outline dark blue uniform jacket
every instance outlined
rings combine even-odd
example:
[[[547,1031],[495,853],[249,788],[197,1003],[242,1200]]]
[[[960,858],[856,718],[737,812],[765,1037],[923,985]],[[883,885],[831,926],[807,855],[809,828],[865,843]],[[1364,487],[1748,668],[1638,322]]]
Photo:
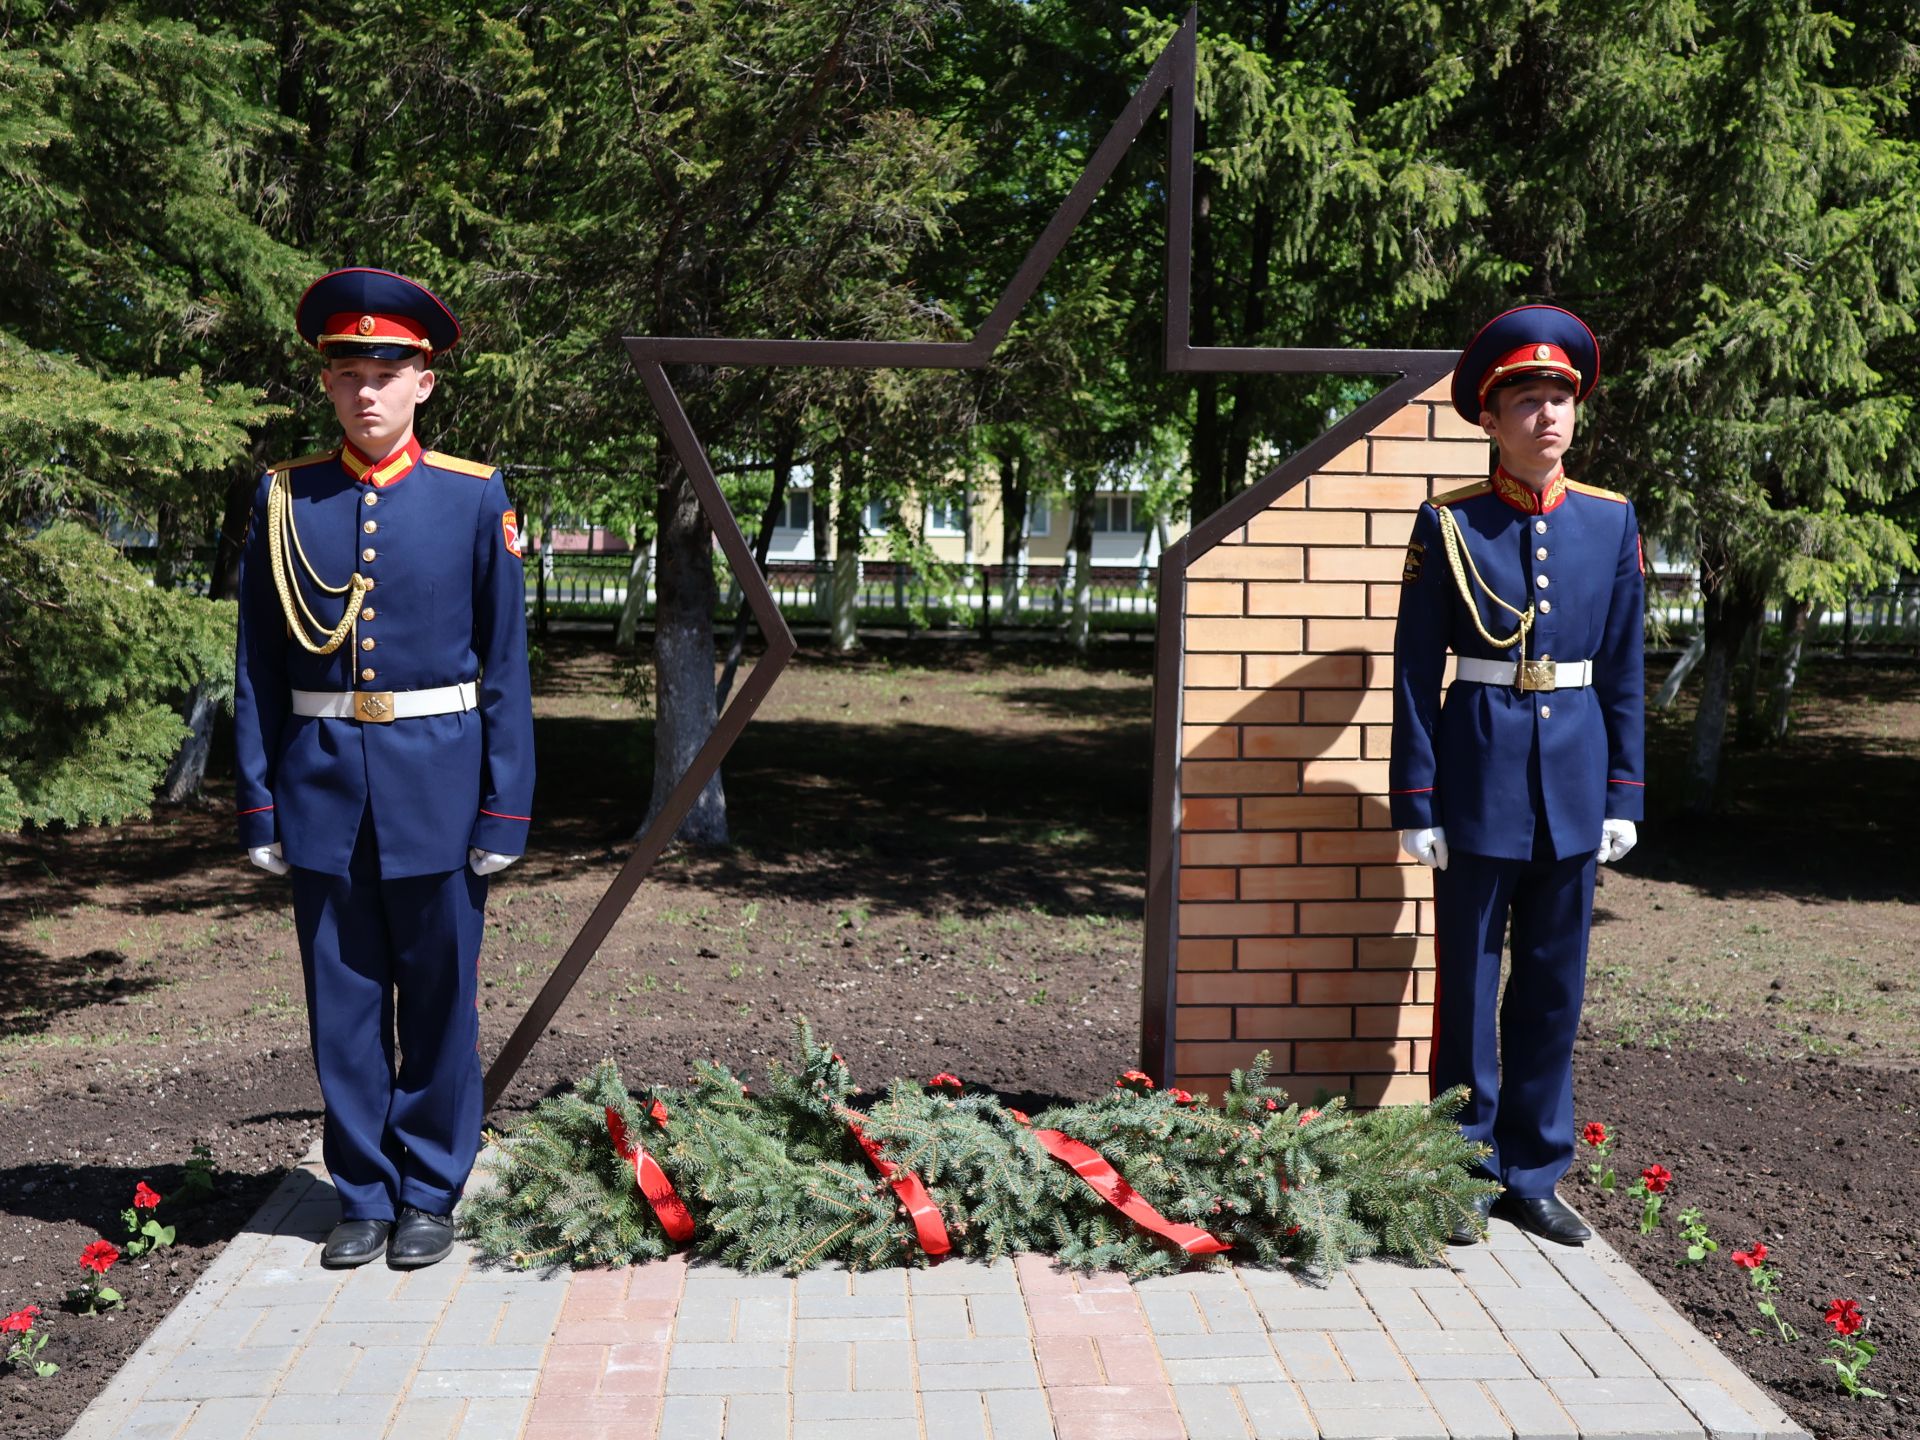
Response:
[[[373,482],[382,472],[345,450],[290,464],[294,523],[307,558],[323,581],[340,586],[356,571],[376,582],[364,601],[356,648],[351,638],[327,658],[310,654],[291,635],[269,564],[267,498],[273,472],[262,478],[240,569],[236,736],[240,840],[248,849],[280,841],[291,865],[345,876],[363,815],[371,815],[382,873],[389,878],[453,871],[465,864],[469,847],[505,854],[524,853],[531,810],[535,766],[524,613],[524,583],[516,520],[499,474],[490,467],[412,448],[414,462],[382,486]],[[290,691],[405,691],[455,685],[478,681],[478,709],[378,723],[294,715]],[[317,591],[296,559],[294,566],[312,615],[328,626],[342,615],[343,597]]]
[[[1444,827],[1449,848],[1515,861],[1536,858],[1536,833],[1544,826],[1542,853],[1563,860],[1598,848],[1604,818],[1641,820],[1644,794],[1643,560],[1634,508],[1622,495],[1558,478],[1539,496],[1502,472],[1491,480],[1438,497],[1418,511],[1408,554],[1396,632],[1394,707],[1390,773],[1392,822],[1398,828]],[[1529,659],[1594,662],[1594,682],[1588,688],[1522,693],[1509,686],[1455,682],[1442,703],[1441,686],[1448,653],[1511,661],[1519,650],[1500,650],[1480,637],[1446,560],[1437,507],[1450,509],[1483,580],[1508,604],[1539,609],[1528,643]],[[1488,601],[1468,579],[1487,630],[1503,639],[1516,628],[1516,618]]]

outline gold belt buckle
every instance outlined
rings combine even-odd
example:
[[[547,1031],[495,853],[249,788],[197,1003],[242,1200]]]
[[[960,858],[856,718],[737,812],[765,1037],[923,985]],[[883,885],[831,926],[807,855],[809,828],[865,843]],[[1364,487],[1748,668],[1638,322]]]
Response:
[[[1553,692],[1556,688],[1556,661],[1528,660],[1520,664],[1515,684],[1519,692]]]
[[[392,723],[395,717],[394,692],[363,692],[355,691],[355,718],[364,723]]]

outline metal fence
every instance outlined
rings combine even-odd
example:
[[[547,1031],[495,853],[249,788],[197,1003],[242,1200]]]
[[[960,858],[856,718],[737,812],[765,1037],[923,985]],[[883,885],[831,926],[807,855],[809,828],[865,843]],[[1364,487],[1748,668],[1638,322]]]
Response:
[[[1907,579],[1866,595],[1851,597],[1842,608],[1817,608],[1807,619],[1807,643],[1815,646],[1920,646],[1920,579]],[[1698,630],[1703,620],[1703,602],[1695,576],[1688,574],[1665,574],[1649,576],[1649,621],[1671,634],[1690,634]],[[1776,605],[1765,611],[1768,626],[1782,626],[1785,616]]]

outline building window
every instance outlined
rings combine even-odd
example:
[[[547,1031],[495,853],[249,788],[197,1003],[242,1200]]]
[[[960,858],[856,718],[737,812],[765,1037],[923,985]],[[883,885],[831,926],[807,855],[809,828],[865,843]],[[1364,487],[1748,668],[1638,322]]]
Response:
[[[871,534],[883,533],[890,529],[893,521],[890,508],[884,500],[876,499],[867,502],[862,511],[862,525],[865,532]]]
[[[1093,512],[1093,529],[1095,533],[1120,533],[1145,534],[1148,527],[1148,518],[1144,506],[1138,503],[1144,497],[1123,493],[1095,495]]]
[[[928,536],[963,536],[965,532],[966,511],[957,500],[940,499],[927,502],[925,529]]]
[[[810,530],[812,525],[811,489],[789,489],[786,493],[776,526],[780,529],[801,530]]]
[[[1030,537],[1047,538],[1051,533],[1051,503],[1045,499],[1030,500],[1026,520],[1026,534]]]

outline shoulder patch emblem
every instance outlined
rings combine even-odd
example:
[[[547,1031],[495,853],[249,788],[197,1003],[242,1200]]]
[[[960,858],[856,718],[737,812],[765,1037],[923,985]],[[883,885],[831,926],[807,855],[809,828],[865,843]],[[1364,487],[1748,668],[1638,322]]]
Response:
[[[481,478],[489,477],[495,472],[496,466],[464,459],[436,451],[425,451],[421,457],[424,462],[437,468]]]
[[[337,458],[339,453],[337,449],[328,449],[293,459],[277,462],[267,467],[269,473],[280,473],[303,467],[325,462]]]
[[[502,513],[501,522],[505,545],[508,551],[517,558],[522,556],[522,546],[517,524],[517,516],[515,510],[509,509]]]
[[[1456,503],[1477,497],[1491,492],[1493,487],[1489,481],[1480,481],[1437,495],[1429,502],[1436,507]]]
[[[1408,546],[1403,567],[1402,583],[1413,583],[1419,579],[1424,561],[1424,543],[1417,541],[1411,541]]]

